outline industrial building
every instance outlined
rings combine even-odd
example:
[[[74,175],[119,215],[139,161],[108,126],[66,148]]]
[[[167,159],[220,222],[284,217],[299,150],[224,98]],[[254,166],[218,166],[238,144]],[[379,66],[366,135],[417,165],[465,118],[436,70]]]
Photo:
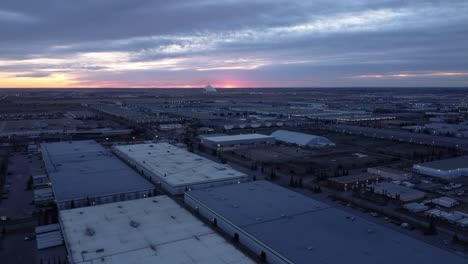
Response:
[[[409,187],[404,186],[388,182],[381,182],[374,184],[370,185],[370,187],[374,192],[402,202],[409,202],[423,199],[425,196],[425,192],[413,189]]]
[[[46,188],[51,186],[51,184],[50,180],[46,174],[41,174],[37,175],[33,175],[32,177],[32,181],[34,189]]]
[[[38,226],[35,229],[36,241],[37,249],[41,250],[44,249],[50,248],[62,245],[64,243],[62,233],[60,230],[60,225],[58,224],[52,224],[48,225]]]
[[[417,164],[414,165],[413,168],[416,172],[424,175],[446,179],[452,179],[457,177],[468,176],[468,156],[462,156],[460,157],[452,158],[434,161]]]
[[[246,183],[193,191],[185,193],[185,202],[196,212],[210,221],[239,243],[245,246],[258,255],[268,263],[293,263],[298,264],[321,263],[367,263],[371,264],[416,263],[437,264],[442,263],[461,264],[467,261],[462,257],[440,249],[400,233],[394,230],[371,222],[266,181],[255,181]]]
[[[408,203],[403,205],[403,208],[407,209],[407,210],[412,212],[417,213],[423,212],[429,209],[429,206],[422,204],[424,203],[419,203],[413,202],[412,203]]]
[[[219,148],[240,146],[262,144],[266,145],[269,144],[274,144],[276,139],[272,136],[270,136],[259,134],[242,134],[240,135],[213,136],[204,136],[200,137],[201,141],[201,144],[209,148],[215,149]]]
[[[249,264],[254,262],[201,221],[196,218],[167,196],[163,195],[155,197],[60,211],[60,221],[70,264],[87,263],[111,263],[115,264],[142,263],[185,263],[216,264],[220,263],[241,264]]]
[[[364,187],[368,185],[379,181],[380,177],[377,175],[369,173],[363,173],[361,174],[344,176],[331,178],[328,179],[328,184],[329,186],[339,190],[345,191],[350,190],[357,188]]]
[[[436,205],[444,207],[449,208],[453,207],[459,204],[460,203],[456,200],[452,198],[445,196],[437,198],[431,200],[431,203]]]
[[[225,165],[222,165],[180,148],[167,143],[149,143],[145,144],[123,145],[113,147],[114,152],[120,157],[132,166],[148,179],[172,195],[183,194],[186,190],[199,189],[242,182],[250,180],[248,176]]]
[[[276,140],[284,143],[291,144],[303,147],[311,147],[311,148],[331,146],[335,146],[335,144],[328,139],[324,137],[296,132],[289,131],[283,130],[277,130],[270,135],[276,139]]]
[[[385,167],[371,167],[373,168],[368,168],[367,172],[370,173],[380,176],[380,177],[394,181],[405,181],[409,180],[412,176],[412,174],[407,172],[391,168]]]
[[[466,213],[461,212],[457,211],[448,212],[437,209],[432,209],[425,212],[423,213],[427,216],[433,218],[437,218],[450,223],[456,225],[460,227],[465,228],[468,226],[468,214]]]
[[[86,140],[82,141],[73,141],[49,143],[45,143],[41,144],[42,154],[46,169],[51,182],[56,203],[59,209],[64,209],[140,198],[155,194],[153,185],[129,167],[123,162],[102,146],[93,140]]]
[[[52,188],[41,188],[33,191],[34,195],[34,202],[35,206],[39,207],[41,206],[45,206],[53,203],[54,199]]]

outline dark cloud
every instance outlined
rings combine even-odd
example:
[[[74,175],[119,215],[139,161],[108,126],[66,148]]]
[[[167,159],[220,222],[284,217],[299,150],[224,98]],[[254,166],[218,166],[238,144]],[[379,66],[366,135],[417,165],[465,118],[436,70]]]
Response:
[[[446,71],[468,72],[468,3],[462,0],[446,1],[375,1],[353,0],[329,1],[266,1],[228,0],[170,1],[134,0],[68,1],[54,0],[32,1],[4,0],[0,3],[0,70],[21,77],[48,77],[23,74],[69,73],[78,84],[107,83],[118,83],[146,85],[164,83],[198,83],[212,79],[235,79],[239,82],[273,86],[317,86],[382,85],[438,85],[442,79],[452,86],[466,85],[468,76],[394,79],[390,78],[378,79],[353,78],[351,76],[407,72]]]
[[[15,77],[18,78],[39,78],[46,77],[50,76],[50,73],[38,72],[32,72],[30,73],[16,74]]]

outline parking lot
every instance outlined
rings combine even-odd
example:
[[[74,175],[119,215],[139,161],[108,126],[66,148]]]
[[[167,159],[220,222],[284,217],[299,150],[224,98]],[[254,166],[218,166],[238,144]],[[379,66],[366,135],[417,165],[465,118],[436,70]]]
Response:
[[[35,208],[32,202],[34,198],[33,191],[27,188],[29,179],[31,175],[43,174],[44,170],[40,155],[31,155],[24,153],[12,153],[8,161],[8,169],[3,199],[0,202],[0,216],[8,217],[8,220],[0,226],[5,233],[0,234],[0,263],[17,263],[21,264],[40,263],[57,263],[58,259],[65,260],[66,254],[65,250],[63,246],[39,251],[36,247],[36,242],[34,238],[34,229],[37,224],[37,219],[32,215]],[[26,241],[25,237],[33,237]]]
[[[8,169],[4,191],[5,194],[0,204],[0,215],[9,217],[9,218],[14,219],[30,217],[34,207],[32,203],[34,198],[32,190],[27,190],[28,183],[30,176],[43,173],[42,162],[40,155],[30,155],[22,153],[16,153],[9,158]]]

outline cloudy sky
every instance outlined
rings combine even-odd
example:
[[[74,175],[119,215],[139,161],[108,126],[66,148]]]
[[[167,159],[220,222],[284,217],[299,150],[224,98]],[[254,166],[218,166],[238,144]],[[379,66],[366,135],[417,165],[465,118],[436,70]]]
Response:
[[[159,0],[0,0],[0,87],[200,87],[210,83],[216,87],[333,87],[354,86],[389,87],[436,86],[441,87],[468,86],[468,0],[421,1],[387,0],[323,0],[284,0],[255,1],[249,0],[199,0],[195,1]]]

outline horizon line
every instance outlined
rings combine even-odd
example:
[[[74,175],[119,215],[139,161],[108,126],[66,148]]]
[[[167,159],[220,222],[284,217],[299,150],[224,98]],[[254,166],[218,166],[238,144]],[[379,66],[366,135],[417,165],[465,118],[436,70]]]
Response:
[[[384,89],[388,88],[397,89],[409,89],[407,88],[416,89],[467,89],[468,86],[447,86],[449,87],[441,86],[309,86],[311,87],[303,86],[305,87],[297,86],[272,86],[270,87],[264,86],[260,87],[213,87],[217,90],[247,89],[354,89],[358,88],[363,89]],[[180,87],[174,86],[176,87],[0,87],[0,90],[27,89],[40,89],[55,90],[78,89],[140,89],[198,89],[202,90],[206,87]]]

